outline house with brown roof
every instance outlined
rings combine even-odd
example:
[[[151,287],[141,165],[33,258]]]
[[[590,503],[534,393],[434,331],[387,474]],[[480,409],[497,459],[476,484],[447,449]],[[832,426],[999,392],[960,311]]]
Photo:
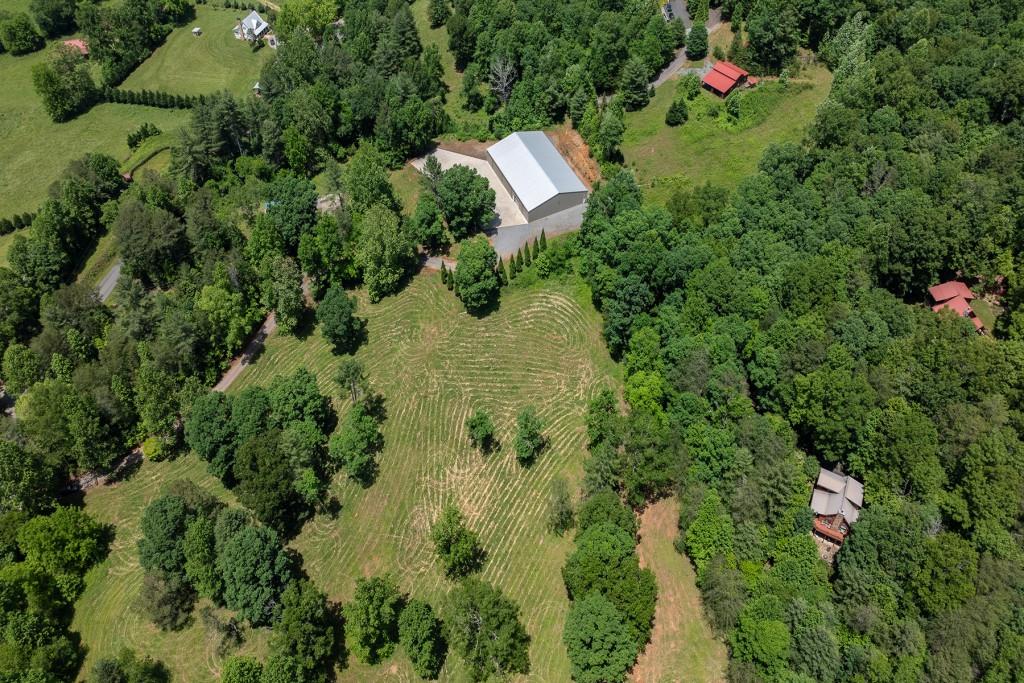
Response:
[[[936,313],[946,309],[954,311],[958,316],[968,318],[979,333],[983,332],[984,326],[971,307],[969,302],[976,298],[973,292],[963,282],[954,280],[941,283],[929,288],[929,295],[933,302],[932,309]]]
[[[750,73],[727,61],[721,60],[715,63],[712,68],[702,79],[703,86],[720,97],[725,97],[735,88],[746,83]]]
[[[814,533],[825,540],[840,545],[844,542],[852,526],[857,520],[863,504],[863,484],[852,477],[821,468],[812,495],[810,506],[815,514],[813,529]]]

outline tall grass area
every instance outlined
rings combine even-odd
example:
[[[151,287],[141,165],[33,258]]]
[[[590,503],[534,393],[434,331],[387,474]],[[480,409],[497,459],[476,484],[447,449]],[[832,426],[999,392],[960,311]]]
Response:
[[[649,105],[641,111],[627,113],[625,119],[626,129],[622,150],[626,163],[635,170],[648,198],[656,202],[665,202],[677,188],[690,188],[706,182],[732,188],[754,171],[765,149],[771,144],[800,141],[817,108],[829,91],[832,76],[823,66],[811,66],[784,86],[776,82],[767,82],[745,94],[744,112],[738,121],[725,116],[725,101],[703,90],[691,104],[689,121],[675,128],[665,125],[665,115],[675,95],[677,80],[672,80],[659,87]]]
[[[47,188],[60,174],[68,162],[89,152],[103,152],[121,161],[128,157],[127,135],[144,122],[151,122],[164,131],[173,131],[187,122],[188,112],[122,104],[102,104],[71,121],[58,124],[50,120],[32,86],[31,67],[46,60],[46,50],[18,57],[7,54],[0,55],[0,81],[3,85],[3,95],[0,99],[0,217],[35,211],[46,196]]]
[[[572,540],[545,531],[549,486],[556,476],[578,482],[585,453],[585,404],[600,388],[617,384],[617,369],[608,356],[601,338],[601,321],[583,284],[542,284],[505,293],[499,310],[480,320],[465,313],[461,304],[440,283],[439,274],[418,275],[402,293],[371,306],[360,292],[360,313],[368,318],[369,342],[357,353],[375,389],[385,395],[388,415],[384,428],[386,447],[379,459],[380,477],[366,490],[338,476],[332,490],[342,504],[338,518],[316,517],[292,544],[302,553],[309,576],[335,600],[351,599],[356,577],[381,572],[393,572],[404,590],[440,605],[453,585],[439,572],[428,530],[446,502],[455,502],[467,517],[469,526],[480,534],[489,555],[481,577],[501,587],[521,607],[523,620],[531,637],[531,672],[535,680],[569,680],[569,665],[560,636],[568,604],[560,572]],[[321,388],[340,398],[331,378],[339,362],[321,336],[315,332],[305,340],[275,335],[258,361],[243,374],[233,391],[252,385],[267,385],[274,377],[304,366],[317,374]],[[518,466],[512,448],[516,412],[529,403],[536,406],[551,444],[531,469]],[[479,407],[492,413],[502,447],[485,457],[470,447],[465,427],[466,418]],[[343,681],[411,680],[415,677],[401,651],[391,660],[370,668],[351,660]],[[442,680],[464,680],[460,664],[451,656],[442,674]]]
[[[80,633],[88,654],[82,671],[86,676],[97,659],[115,655],[125,646],[162,660],[173,672],[175,681],[204,682],[214,680],[219,676],[222,659],[216,654],[216,644],[203,626],[197,610],[193,624],[179,633],[163,632],[149,622],[137,601],[144,573],[138,562],[137,542],[141,537],[140,527],[142,512],[149,503],[163,492],[168,484],[177,479],[188,479],[225,501],[233,502],[233,497],[206,470],[206,464],[192,455],[171,462],[147,463],[125,482],[90,489],[85,496],[85,509],[98,520],[115,525],[116,536],[107,559],[88,573],[86,580],[86,589],[75,605],[74,630]],[[268,633],[264,631],[248,631],[246,643],[235,653],[264,655]]]
[[[486,139],[490,136],[488,128],[488,118],[485,112],[468,112],[461,105],[461,91],[463,75],[455,69],[454,57],[448,48],[448,34],[445,25],[433,30],[430,26],[428,16],[428,0],[414,0],[411,8],[423,46],[434,45],[438,47],[444,72],[444,81],[449,90],[444,108],[452,120],[451,132],[452,136],[459,139]]]
[[[167,92],[177,95],[196,95],[209,94],[226,90],[237,96],[247,96],[258,79],[263,66],[275,52],[266,45],[254,53],[248,42],[235,39],[232,31],[236,23],[236,17],[246,12],[207,5],[196,6],[196,18],[191,22],[175,28],[164,43],[125,80],[122,88],[139,91],[144,89]],[[191,29],[197,26],[202,29],[202,36],[192,36]]]

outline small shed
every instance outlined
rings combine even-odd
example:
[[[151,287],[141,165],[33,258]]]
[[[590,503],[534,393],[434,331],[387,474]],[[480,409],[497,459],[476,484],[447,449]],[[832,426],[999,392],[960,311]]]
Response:
[[[193,36],[198,37],[202,35],[202,30],[200,27],[196,26],[191,31]]]
[[[262,93],[261,86],[259,82],[258,81],[252,86],[252,91],[255,96],[260,97]]]
[[[745,83],[750,73],[746,71],[728,61],[721,60],[716,62],[702,80],[703,86],[721,97],[725,97],[736,87]]]
[[[488,160],[505,188],[513,198],[527,221],[534,221],[585,203],[588,195],[587,188],[543,131],[526,131],[513,133],[487,149]]]
[[[84,57],[88,57],[90,53],[88,43],[82,39],[71,39],[63,41],[64,45],[75,50]]]

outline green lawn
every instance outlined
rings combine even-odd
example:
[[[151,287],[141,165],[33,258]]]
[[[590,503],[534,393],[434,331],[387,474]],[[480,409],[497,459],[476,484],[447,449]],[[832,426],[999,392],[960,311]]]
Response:
[[[205,5],[196,7],[196,18],[188,24],[175,28],[164,43],[124,81],[122,87],[131,90],[156,90],[183,95],[202,95],[227,90],[237,96],[247,95],[258,78],[263,65],[272,56],[273,50],[265,47],[254,54],[247,42],[235,39],[232,32],[239,11]],[[191,29],[197,25],[204,32],[198,37],[192,36]]]
[[[544,530],[549,484],[555,476],[565,476],[576,489],[585,455],[584,407],[602,386],[616,386],[620,374],[602,344],[600,319],[583,284],[542,284],[505,293],[499,309],[484,319],[471,318],[434,273],[416,276],[401,293],[372,306],[359,291],[360,313],[368,319],[368,343],[357,352],[375,388],[385,395],[388,414],[378,480],[365,490],[338,476],[331,490],[342,503],[338,518],[316,517],[291,544],[303,555],[305,572],[334,600],[350,600],[358,576],[390,570],[406,591],[440,605],[453,585],[439,571],[427,531],[444,503],[455,500],[490,554],[481,577],[498,585],[521,606],[523,622],[531,636],[531,675],[535,681],[569,680],[569,665],[560,636],[568,605],[560,572],[573,541]],[[89,575],[85,593],[77,603],[74,626],[90,651],[87,665],[125,645],[166,662],[178,683],[210,681],[221,665],[201,624],[177,634],[159,633],[134,607],[142,577],[136,551],[141,511],[172,479],[189,478],[228,501],[234,498],[206,473],[204,464],[191,455],[170,463],[147,463],[126,483],[89,490],[85,507],[100,519],[117,525],[117,538],[109,558]],[[322,390],[338,395],[331,378],[338,361],[318,332],[305,339],[274,335],[256,364],[246,370],[231,391],[268,383],[276,376],[304,366],[317,374]],[[528,403],[536,406],[551,444],[532,469],[517,465],[511,446],[516,412]],[[469,447],[464,425],[469,413],[480,406],[492,411],[501,443],[500,451],[484,457]],[[370,668],[351,659],[340,681],[415,680],[409,663],[401,650],[390,660]],[[452,656],[441,674],[442,681],[466,680],[462,665]],[[253,634],[245,650],[264,651],[266,632]]]
[[[549,535],[544,528],[548,487],[556,475],[578,481],[585,452],[584,414],[586,401],[602,387],[616,384],[617,369],[603,348],[600,319],[582,285],[547,285],[506,293],[499,310],[480,320],[468,315],[435,274],[418,275],[402,293],[371,306],[359,292],[361,314],[368,318],[369,342],[358,353],[373,384],[387,398],[386,447],[380,457],[380,475],[373,486],[365,490],[339,477],[332,489],[342,503],[338,519],[315,518],[292,545],[302,553],[309,576],[335,600],[349,600],[358,576],[385,571],[393,572],[405,590],[439,604],[451,587],[437,567],[427,531],[445,501],[456,501],[490,553],[482,577],[500,586],[521,606],[524,623],[532,637],[531,670],[536,680],[568,680],[568,664],[560,634],[568,604],[559,573],[572,540]],[[338,363],[318,333],[304,341],[275,335],[262,356],[231,390],[269,383],[273,377],[303,366],[317,373],[323,391],[337,392],[330,377]],[[526,404],[536,405],[551,444],[534,467],[525,471],[515,461],[511,446],[516,412]],[[480,406],[492,412],[502,444],[500,451],[485,458],[469,447],[464,424],[470,412]],[[342,681],[412,680],[412,671],[401,652],[390,661],[370,668],[351,661]],[[441,679],[461,681],[464,673],[452,657]]]
[[[716,120],[701,116],[700,112],[721,103],[720,99],[702,90],[697,101],[691,104],[690,120],[676,129],[668,126],[663,121],[675,93],[676,80],[669,81],[660,87],[649,105],[641,111],[626,113],[626,129],[622,149],[626,164],[633,168],[649,199],[660,202],[666,201],[677,187],[688,188],[708,182],[731,188],[755,170],[765,148],[770,144],[800,141],[808,124],[813,120],[817,106],[827,95],[831,82],[831,74],[821,66],[805,70],[784,89],[775,82],[760,85],[767,115],[758,125],[740,129],[724,127]]]
[[[9,235],[0,236],[0,267],[4,267],[8,265],[8,253],[10,248],[13,243],[14,239],[17,234],[21,234],[25,231],[16,231],[15,233],[7,234]]]
[[[90,489],[85,498],[86,510],[96,518],[116,526],[116,536],[108,558],[87,574],[85,591],[77,602],[72,628],[80,633],[89,653],[81,674],[87,675],[95,661],[102,657],[116,655],[122,647],[129,647],[161,660],[173,670],[175,681],[212,681],[219,676],[221,661],[197,614],[192,626],[178,633],[162,632],[149,622],[138,606],[138,596],[144,574],[138,563],[137,542],[141,535],[139,527],[143,509],[175,479],[189,479],[228,502],[234,499],[207,471],[205,463],[190,455],[173,462],[144,463],[140,470],[125,482]],[[267,631],[250,632],[240,652],[262,656],[266,650]]]
[[[445,109],[452,121],[452,130],[455,136],[462,139],[475,138],[483,140],[489,137],[487,115],[483,112],[469,112],[462,108],[460,93],[463,79],[462,74],[455,69],[454,58],[448,48],[448,35],[445,25],[433,30],[430,26],[427,15],[429,0],[414,0],[411,7],[423,46],[436,45],[439,50],[444,71],[444,81],[449,90],[446,101]]]
[[[68,162],[89,152],[104,152],[122,161],[129,156],[126,135],[147,120],[165,131],[173,131],[187,121],[187,111],[160,109],[133,105],[101,104],[70,122],[58,124],[50,121],[32,87],[31,68],[46,59],[45,50],[28,55],[16,57],[7,54],[0,55],[0,81],[4,87],[4,95],[0,100],[0,216],[36,211],[45,197],[49,184],[56,179]]]

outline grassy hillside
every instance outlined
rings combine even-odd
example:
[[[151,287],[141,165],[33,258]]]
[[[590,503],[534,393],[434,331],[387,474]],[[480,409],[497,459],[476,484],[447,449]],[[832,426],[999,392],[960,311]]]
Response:
[[[58,176],[68,162],[88,152],[105,152],[121,161],[130,155],[125,136],[147,120],[165,131],[173,131],[185,123],[188,113],[184,111],[159,109],[133,105],[103,104],[69,122],[58,124],[49,119],[34,91],[31,80],[31,67],[46,60],[46,51],[41,51],[28,55],[17,57],[6,54],[0,55],[0,81],[4,87],[4,95],[0,99],[0,216],[35,211],[46,195],[47,188]]]
[[[235,39],[232,32],[239,11],[206,5],[196,7],[196,18],[188,24],[175,28],[164,43],[124,81],[122,88],[134,90],[158,90],[180,95],[201,95],[227,90],[237,96],[247,95],[259,77],[263,64],[270,59],[273,50],[265,47],[254,54],[247,42]],[[192,36],[191,29],[197,26],[204,32],[198,37]]]
[[[144,463],[140,470],[125,482],[90,489],[85,498],[86,510],[97,519],[116,526],[116,537],[107,559],[87,575],[85,592],[76,604],[73,629],[81,634],[89,653],[81,672],[88,673],[96,659],[117,654],[121,648],[126,646],[164,661],[173,671],[175,681],[210,681],[219,676],[221,660],[216,654],[215,645],[202,625],[197,613],[193,625],[179,633],[163,633],[148,621],[138,606],[138,595],[142,584],[143,572],[138,562],[137,543],[141,536],[140,527],[142,510],[175,479],[189,479],[224,500],[234,499],[206,469],[205,463],[191,455],[172,462]],[[258,631],[248,633],[247,642],[239,652],[262,655],[265,651],[268,632]]]
[[[655,201],[665,201],[677,187],[691,187],[709,182],[731,188],[755,170],[764,150],[772,143],[800,142],[806,127],[813,119],[817,106],[828,95],[832,75],[823,67],[813,67],[806,70],[785,89],[771,83],[761,86],[765,116],[758,124],[747,127],[728,128],[701,113],[717,105],[722,107],[722,100],[703,90],[696,101],[690,104],[690,120],[681,126],[673,128],[664,124],[665,115],[674,97],[677,80],[671,80],[659,87],[650,104],[641,111],[627,113],[625,119],[626,129],[622,150],[627,165],[635,169],[639,180],[649,198]]]
[[[618,371],[603,348],[600,320],[582,284],[546,284],[507,293],[497,311],[483,319],[471,318],[434,273],[416,276],[402,293],[371,306],[360,292],[360,313],[368,319],[369,341],[358,353],[375,388],[386,396],[388,415],[379,477],[371,488],[362,489],[339,476],[332,487],[342,505],[339,516],[312,519],[292,544],[303,555],[305,571],[334,600],[350,599],[357,576],[386,571],[394,573],[405,590],[440,605],[451,586],[437,567],[427,530],[445,502],[456,501],[490,554],[481,576],[503,588],[521,607],[523,621],[532,637],[531,663],[534,680],[568,680],[569,667],[560,635],[568,605],[560,573],[572,539],[553,536],[544,529],[550,480],[566,476],[575,488],[585,453],[584,415],[586,402],[602,387],[617,384]],[[229,498],[191,455],[175,463],[146,464],[129,482],[89,492],[85,505],[100,518],[118,524],[117,542],[110,558],[90,576],[87,591],[76,607],[76,624],[93,659],[126,644],[166,661],[178,681],[208,681],[220,664],[201,625],[175,635],[160,634],[132,609],[142,578],[135,551],[140,512],[166,482],[183,475]],[[304,339],[274,335],[258,360],[231,389],[268,384],[274,376],[305,366],[317,374],[322,389],[338,397],[331,377],[338,362],[316,332]],[[526,404],[536,405],[551,445],[531,470],[519,467],[511,448],[516,412]],[[478,406],[493,412],[502,447],[485,458],[469,447],[463,423]],[[391,660],[370,668],[351,660],[342,681],[413,680],[411,668],[401,651]],[[442,673],[442,680],[461,680],[458,662],[452,657]],[[259,650],[265,642],[263,633],[246,647]]]
[[[571,541],[548,534],[544,529],[549,483],[556,475],[578,480],[584,455],[584,415],[586,401],[602,387],[613,383],[616,370],[604,350],[598,316],[582,286],[553,285],[507,294],[498,311],[481,320],[470,317],[434,274],[416,277],[405,291],[372,307],[361,298],[361,309],[369,321],[369,343],[358,353],[375,388],[387,398],[386,447],[380,458],[380,477],[368,490],[338,478],[334,489],[343,507],[338,519],[317,518],[292,544],[304,555],[306,572],[335,599],[350,599],[357,576],[384,571],[394,572],[404,589],[437,603],[452,586],[438,570],[427,532],[445,501],[457,502],[490,554],[482,576],[500,586],[521,606],[525,625],[532,638],[531,665],[536,680],[567,680],[568,662],[561,641],[561,629],[568,603],[559,573]],[[304,366],[316,372],[323,389],[335,392],[331,376],[337,363],[318,333],[303,341],[281,336],[272,339],[265,353],[232,390],[253,384],[265,385],[276,375]],[[532,469],[524,470],[515,461],[511,446],[516,412],[526,404],[536,405],[551,445]],[[492,412],[502,444],[500,451],[485,458],[470,448],[463,423],[480,406]],[[401,652],[392,661],[373,668],[351,663],[342,680],[356,681],[406,679],[413,675]],[[447,664],[443,678],[451,681],[454,659]]]
[[[451,131],[459,138],[478,137],[485,140],[488,136],[488,116],[483,112],[469,112],[462,108],[461,103],[462,74],[456,70],[452,53],[448,50],[448,34],[445,25],[435,29],[430,27],[427,13],[429,4],[428,0],[414,0],[411,9],[424,47],[434,45],[438,47],[444,72],[444,81],[448,88],[445,109],[452,121]]]

